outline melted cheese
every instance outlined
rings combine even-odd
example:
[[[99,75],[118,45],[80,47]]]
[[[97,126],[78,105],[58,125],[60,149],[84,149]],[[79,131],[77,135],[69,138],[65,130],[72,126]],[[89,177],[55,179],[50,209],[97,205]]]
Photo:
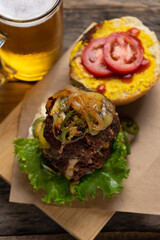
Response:
[[[65,174],[66,178],[71,179],[73,175],[74,169],[74,167],[78,161],[78,159],[76,158],[72,159],[70,159],[69,162],[67,169]]]

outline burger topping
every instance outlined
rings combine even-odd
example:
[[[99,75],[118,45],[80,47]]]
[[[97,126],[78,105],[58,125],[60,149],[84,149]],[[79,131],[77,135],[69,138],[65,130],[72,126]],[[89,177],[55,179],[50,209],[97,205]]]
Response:
[[[129,33],[134,36],[136,37],[140,34],[140,30],[134,27],[132,29],[131,27],[128,31],[128,33]]]
[[[39,136],[40,131],[42,127],[43,123],[45,119],[45,117],[40,117],[36,119],[33,124],[32,128],[33,136],[36,138],[40,137]]]
[[[120,74],[125,74],[132,73],[141,65],[143,58],[143,54],[144,50],[140,41],[137,37],[140,31],[136,28],[132,28],[127,32],[119,32],[113,33],[106,37],[98,38],[90,42],[85,48],[82,53],[82,62],[85,68],[91,73],[97,77],[106,77],[111,75]]]
[[[94,75],[98,77],[105,77],[110,75],[114,72],[111,69],[110,70],[106,64],[103,53],[103,48],[106,42],[107,37],[102,37],[104,38],[99,38],[92,41],[87,46],[84,50],[82,56],[82,62],[87,70]]]
[[[101,84],[97,87],[96,91],[102,94],[104,94],[106,92],[106,88],[105,84],[101,83],[103,84]]]
[[[53,96],[53,104],[51,108],[51,98],[48,99],[49,103],[46,104],[47,113],[49,108],[49,116],[53,117],[53,133],[55,138],[60,141],[62,145],[71,142],[76,141],[81,138],[88,133],[94,135],[98,134],[102,130],[106,129],[112,122],[115,111],[114,107],[110,101],[107,98],[100,94],[95,92],[88,92],[74,87],[70,85],[67,85],[64,91],[60,91]]]
[[[73,176],[74,171],[74,167],[78,161],[78,159],[76,158],[72,159],[70,159],[69,162],[67,169],[65,173],[66,178],[71,179]]]
[[[120,124],[118,115],[115,111],[114,105],[102,94],[76,88],[70,85],[69,85],[62,91],[60,91],[49,98],[46,107],[46,118],[42,117],[36,120],[33,124],[33,136],[39,139],[39,145],[46,161],[42,163],[43,168],[53,173],[63,175],[68,179],[74,182],[78,182],[82,176],[89,174],[102,167],[105,160],[110,156],[114,138],[118,135],[120,128]]]
[[[127,33],[123,32],[119,33],[114,33],[112,34],[108,37],[104,46],[104,58],[108,66],[115,71],[121,73],[129,73],[134,71],[139,67],[142,62],[143,58],[143,49],[141,44],[139,40],[136,38]]]

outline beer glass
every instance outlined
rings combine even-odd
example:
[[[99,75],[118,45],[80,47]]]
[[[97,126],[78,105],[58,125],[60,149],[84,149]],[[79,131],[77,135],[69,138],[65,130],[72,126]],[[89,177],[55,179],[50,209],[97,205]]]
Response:
[[[61,53],[62,45],[63,24],[62,15],[62,0],[0,0],[0,58],[2,67],[0,77],[0,82],[2,83],[6,80],[15,79],[27,81],[34,81],[41,80],[59,57]]]

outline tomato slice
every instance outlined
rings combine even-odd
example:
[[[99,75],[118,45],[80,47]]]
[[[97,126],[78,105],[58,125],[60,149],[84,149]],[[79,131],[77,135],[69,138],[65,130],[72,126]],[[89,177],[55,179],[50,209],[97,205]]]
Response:
[[[139,39],[133,36],[126,32],[120,32],[116,33],[113,33],[107,37],[106,42],[104,46],[104,58],[106,62],[107,65],[113,70],[119,73],[129,73],[134,71],[141,65],[143,58],[143,48]]]
[[[113,71],[109,69],[105,61],[103,52],[103,48],[106,42],[107,38],[108,37],[103,37],[94,40],[89,43],[83,51],[82,54],[82,62],[84,66],[89,72],[98,77],[103,77],[111,75],[113,72]]]

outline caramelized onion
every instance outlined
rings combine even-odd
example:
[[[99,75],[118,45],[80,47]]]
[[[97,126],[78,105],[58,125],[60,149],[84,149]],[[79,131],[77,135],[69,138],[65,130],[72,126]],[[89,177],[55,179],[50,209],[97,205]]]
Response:
[[[69,84],[69,86],[68,84],[65,88],[66,91],[70,91],[72,93],[80,92],[78,91],[80,90],[75,87]]]
[[[53,95],[53,98],[56,98],[68,96],[70,95],[70,92],[65,90],[62,90],[58,92]]]
[[[45,106],[47,111],[50,109],[53,104],[52,104],[54,100],[54,98],[52,97],[50,97],[47,102],[46,105],[47,106]]]
[[[68,106],[72,106],[76,111],[79,111],[83,106],[83,101],[81,97],[78,93],[74,93],[70,95],[67,102]]]
[[[60,110],[60,102],[62,98],[67,96],[68,98],[66,103],[69,110],[70,106],[73,109],[85,120],[91,133],[95,134],[95,132],[100,131],[104,129],[110,125],[113,119],[114,107],[111,102],[102,95],[98,93],[94,92],[88,92],[77,88],[71,85],[67,85],[64,90],[60,91],[54,95],[52,96],[56,100],[49,114],[52,115],[58,114],[60,118],[59,112],[63,110]],[[64,133],[62,139],[63,144],[66,140],[66,133]],[[110,116],[109,121],[107,117],[109,113]],[[51,102],[48,102],[48,106],[49,104]]]
[[[99,131],[102,130],[104,127],[104,121],[96,111],[92,110],[88,110],[89,114],[90,113],[94,120],[96,120],[96,121],[98,124],[93,123],[92,127],[94,131],[95,130]]]
[[[54,112],[55,112],[55,113],[59,111],[60,102],[60,98],[58,98],[55,102],[51,109],[50,110],[49,115],[52,116]]]
[[[92,126],[91,121],[87,112],[85,111],[87,110],[82,110],[82,114],[86,121],[88,126],[89,130],[92,131]]]

